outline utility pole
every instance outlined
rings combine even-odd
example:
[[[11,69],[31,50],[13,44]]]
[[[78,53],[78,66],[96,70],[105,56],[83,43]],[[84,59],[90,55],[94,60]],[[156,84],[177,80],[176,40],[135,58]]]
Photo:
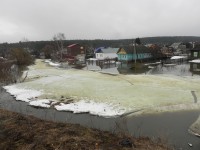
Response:
[[[136,52],[136,42],[134,42],[134,50],[135,58],[134,56],[135,60],[135,67],[136,65],[136,59],[137,61]]]

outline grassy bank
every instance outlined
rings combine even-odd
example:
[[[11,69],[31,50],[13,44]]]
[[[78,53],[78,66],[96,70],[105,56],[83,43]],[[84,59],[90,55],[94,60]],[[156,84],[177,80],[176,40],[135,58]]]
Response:
[[[7,150],[36,150],[34,149],[41,150],[47,150],[45,149],[52,150],[83,150],[81,149],[88,150],[109,150],[107,149],[114,150],[128,149],[145,150],[165,150],[169,149],[158,140],[153,142],[152,140],[146,137],[135,138],[120,134],[116,135],[109,132],[101,131],[93,129],[83,127],[79,125],[58,123],[47,121],[41,120],[36,118],[32,116],[24,116],[20,114],[11,112],[1,109],[0,110],[0,148]],[[128,145],[126,146],[122,144],[127,143],[128,140]],[[129,146],[132,145],[132,147]]]

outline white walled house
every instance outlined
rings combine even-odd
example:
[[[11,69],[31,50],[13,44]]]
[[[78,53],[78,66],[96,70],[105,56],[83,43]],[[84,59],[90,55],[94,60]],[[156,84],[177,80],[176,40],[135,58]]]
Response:
[[[118,52],[119,48],[113,48],[107,47],[109,48],[99,47],[101,48],[97,48],[95,51],[95,55],[96,59],[102,60],[105,59],[113,59],[118,57],[117,54],[117,50]]]

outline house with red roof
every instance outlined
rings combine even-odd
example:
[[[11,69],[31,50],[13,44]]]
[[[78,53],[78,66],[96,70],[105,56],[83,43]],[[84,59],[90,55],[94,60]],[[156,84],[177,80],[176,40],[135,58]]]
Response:
[[[68,46],[67,45],[65,52],[64,54],[63,52],[63,59],[65,59],[70,63],[76,64],[80,64],[85,63],[86,50],[85,47],[79,44],[72,44]]]

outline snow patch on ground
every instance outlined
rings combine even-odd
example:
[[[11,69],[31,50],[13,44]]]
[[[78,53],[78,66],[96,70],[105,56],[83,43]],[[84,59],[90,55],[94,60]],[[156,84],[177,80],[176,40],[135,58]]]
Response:
[[[169,58],[173,60],[174,58],[174,60],[177,59],[186,59],[188,57],[184,56],[172,56],[174,57]]]
[[[47,59],[45,60],[44,61],[44,62],[49,64],[49,65],[54,67],[58,67],[62,64],[55,62],[50,61],[52,60]]]

